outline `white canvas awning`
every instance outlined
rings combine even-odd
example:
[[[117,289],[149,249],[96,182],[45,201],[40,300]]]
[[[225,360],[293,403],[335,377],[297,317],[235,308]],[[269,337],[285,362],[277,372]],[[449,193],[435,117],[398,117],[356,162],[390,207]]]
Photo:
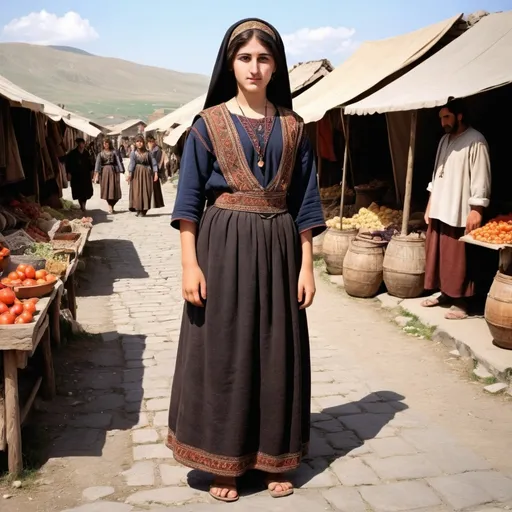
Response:
[[[113,136],[122,134],[122,132],[131,128],[137,125],[142,124],[146,126],[146,124],[143,120],[139,119],[131,119],[117,125],[115,125],[109,135]]]
[[[204,94],[183,105],[172,112],[148,125],[145,129],[145,132],[157,131],[164,132],[171,130],[173,126],[182,124],[190,118],[194,118],[198,113],[202,111],[206,98],[206,94]]]
[[[512,83],[512,11],[488,15],[480,20],[474,26],[437,53],[403,76],[365,99],[346,107],[345,111],[349,114],[368,114],[421,109],[442,106],[453,98],[463,98],[484,91]]]
[[[290,85],[292,94],[299,93],[304,88],[329,74],[333,69],[332,64],[326,59],[319,60],[300,63],[291,68],[289,72]]]
[[[102,132],[90,124],[88,120],[65,110],[56,105],[33,94],[23,89],[0,75],[0,96],[3,96],[15,104],[19,104],[22,107],[43,113],[54,121],[58,121],[63,120],[67,125],[76,129],[92,137],[96,137]]]
[[[294,109],[308,123],[322,119],[326,112],[332,109],[346,104],[372,88],[391,75],[415,62],[433,47],[461,18],[462,13],[441,22],[423,28],[407,34],[382,40],[366,42],[347,60],[315,85],[294,100]]]
[[[170,132],[163,140],[164,143],[172,147],[176,145],[180,138],[193,123],[193,117],[191,117],[190,120],[185,122],[170,130]]]

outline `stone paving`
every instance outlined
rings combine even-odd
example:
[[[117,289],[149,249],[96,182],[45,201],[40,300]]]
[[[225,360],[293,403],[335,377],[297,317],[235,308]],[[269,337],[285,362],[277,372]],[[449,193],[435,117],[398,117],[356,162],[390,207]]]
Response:
[[[131,422],[131,467],[113,479],[112,487],[86,488],[83,494],[83,504],[66,512],[136,512],[144,510],[199,512],[225,507],[238,511],[351,512],[392,512],[407,511],[444,512],[462,510],[495,512],[512,509],[512,480],[508,473],[494,470],[489,462],[420,412],[402,394],[388,389],[379,376],[368,372],[363,361],[357,359],[338,341],[345,336],[377,336],[381,329],[391,337],[394,329],[383,320],[381,326],[373,315],[364,320],[366,306],[345,297],[339,299],[320,278],[316,303],[310,312],[313,375],[311,449],[308,457],[292,477],[298,489],[292,497],[274,501],[250,476],[244,484],[240,501],[228,505],[215,502],[204,491],[208,486],[208,476],[178,465],[164,444],[171,382],[175,364],[182,306],[180,272],[179,234],[170,229],[168,216],[174,195],[173,185],[164,186],[167,207],[163,210],[153,211],[145,218],[137,218],[124,211],[114,216],[111,222],[97,223],[91,240],[104,241],[103,256],[108,260],[114,279],[113,284],[105,282],[102,295],[108,295],[108,311],[93,313],[105,316],[104,342],[120,340],[124,357],[119,384],[123,390],[125,414]],[[79,318],[93,314],[86,309],[92,298],[79,300]],[[116,491],[122,497],[108,500]],[[504,443],[511,448],[511,435]],[[127,207],[124,199],[120,209]]]

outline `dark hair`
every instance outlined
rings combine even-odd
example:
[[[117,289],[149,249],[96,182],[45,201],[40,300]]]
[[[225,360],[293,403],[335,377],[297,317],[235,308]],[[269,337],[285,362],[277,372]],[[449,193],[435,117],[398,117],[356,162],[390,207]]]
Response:
[[[150,135],[149,134],[146,138],[146,141],[149,142],[155,142],[156,140],[154,136]]]
[[[103,144],[107,143],[109,147],[109,150],[113,150],[114,148],[113,149],[113,144],[111,140],[112,139],[106,138],[105,138],[103,142]]]
[[[135,142],[141,141],[141,142],[145,143],[145,139],[144,136],[139,134],[135,138]]]
[[[254,37],[270,52],[273,57],[276,64],[276,70],[282,68],[283,64],[281,61],[281,56],[275,39],[269,34],[257,29],[251,29],[241,33],[233,39],[233,40],[229,45],[227,51],[227,57],[230,67],[232,67],[235,58],[239,50],[249,42]]]
[[[460,113],[462,116],[462,122],[467,124],[467,112],[466,105],[464,101],[460,99],[455,99],[450,101],[442,107],[447,109],[457,117]]]
[[[77,145],[81,143],[85,143],[85,139],[81,137],[77,137],[75,140],[75,142]]]

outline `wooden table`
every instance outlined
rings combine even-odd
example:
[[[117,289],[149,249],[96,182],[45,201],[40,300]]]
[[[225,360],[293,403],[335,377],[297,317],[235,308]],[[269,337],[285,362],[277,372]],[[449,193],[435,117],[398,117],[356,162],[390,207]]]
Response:
[[[52,399],[55,395],[55,377],[52,354],[51,339],[60,344],[59,314],[63,283],[59,281],[49,296],[39,299],[34,323],[27,324],[0,326],[0,349],[3,353],[4,369],[4,398],[0,396],[0,452],[8,448],[8,464],[9,472],[16,475],[23,470],[22,453],[21,427],[42,384],[42,395],[46,399]],[[26,403],[21,406],[19,402],[18,383],[18,369],[25,369],[29,359],[34,353],[40,343],[44,363],[43,376],[38,379],[30,394]]]

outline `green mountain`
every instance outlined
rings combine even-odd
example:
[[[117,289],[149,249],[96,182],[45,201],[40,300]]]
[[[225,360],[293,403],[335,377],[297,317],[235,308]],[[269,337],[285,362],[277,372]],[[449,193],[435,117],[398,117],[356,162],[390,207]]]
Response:
[[[206,92],[209,78],[204,75],[185,73],[149,66],[142,65],[119,59],[99,57],[75,48],[31,45],[22,43],[1,43],[0,48],[0,74],[26,90],[55,103],[64,104],[65,108],[103,124],[115,124],[131,118],[147,118],[154,110],[162,108],[173,109]]]

